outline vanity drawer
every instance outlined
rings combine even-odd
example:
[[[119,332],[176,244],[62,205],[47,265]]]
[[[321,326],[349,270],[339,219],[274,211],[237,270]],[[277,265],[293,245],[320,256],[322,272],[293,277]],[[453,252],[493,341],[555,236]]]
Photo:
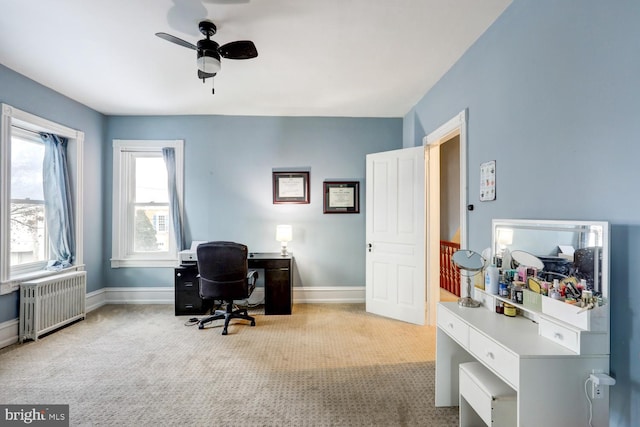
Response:
[[[465,322],[447,310],[438,305],[437,320],[437,325],[445,332],[459,343],[465,348],[468,348],[469,344],[469,325]]]
[[[609,334],[602,332],[593,332],[580,329],[554,321],[556,319],[541,316],[539,322],[539,335],[540,335],[581,355],[598,354],[610,354],[610,349]]]
[[[518,377],[518,357],[501,346],[496,342],[490,339],[476,330],[472,328],[469,332],[469,350],[476,358],[491,368],[517,389],[519,385]]]
[[[580,341],[579,332],[565,327],[557,323],[548,320],[544,318],[539,318],[539,334],[544,337],[565,347],[580,354]]]

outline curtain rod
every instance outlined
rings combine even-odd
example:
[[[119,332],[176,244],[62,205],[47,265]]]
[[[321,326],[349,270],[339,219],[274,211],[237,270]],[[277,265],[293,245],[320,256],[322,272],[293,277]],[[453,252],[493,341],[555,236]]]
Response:
[[[41,132],[36,131],[29,129],[18,126],[14,124],[11,125],[11,126],[21,130],[24,131],[35,134],[39,136]]]

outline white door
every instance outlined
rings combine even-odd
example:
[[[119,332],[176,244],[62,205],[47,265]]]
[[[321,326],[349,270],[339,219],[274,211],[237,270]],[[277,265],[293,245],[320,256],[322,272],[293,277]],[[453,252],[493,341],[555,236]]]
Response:
[[[424,146],[366,155],[366,237],[367,241],[366,256],[366,311],[372,313],[412,323],[423,325],[425,321],[425,162]]]

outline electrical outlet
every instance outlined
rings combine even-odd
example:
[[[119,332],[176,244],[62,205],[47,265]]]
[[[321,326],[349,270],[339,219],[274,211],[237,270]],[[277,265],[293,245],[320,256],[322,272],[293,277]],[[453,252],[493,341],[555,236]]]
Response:
[[[602,387],[604,387],[600,385],[596,385],[596,384],[592,382],[592,391],[591,395],[592,399],[601,399],[603,396],[603,392]]]

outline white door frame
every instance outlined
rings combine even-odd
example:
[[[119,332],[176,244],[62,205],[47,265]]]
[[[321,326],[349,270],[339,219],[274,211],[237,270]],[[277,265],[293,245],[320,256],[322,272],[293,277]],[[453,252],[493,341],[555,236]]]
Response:
[[[436,325],[436,306],[440,298],[439,280],[440,272],[439,259],[440,247],[439,243],[440,231],[440,213],[439,190],[440,173],[439,154],[440,145],[458,135],[460,140],[460,242],[461,248],[467,248],[467,202],[468,198],[467,167],[467,111],[466,109],[423,138],[423,143],[427,155],[426,160],[427,181],[425,187],[427,204],[426,213],[426,233],[427,237],[426,248],[426,280],[428,307],[428,325]],[[438,195],[438,200],[433,200],[432,193]]]

